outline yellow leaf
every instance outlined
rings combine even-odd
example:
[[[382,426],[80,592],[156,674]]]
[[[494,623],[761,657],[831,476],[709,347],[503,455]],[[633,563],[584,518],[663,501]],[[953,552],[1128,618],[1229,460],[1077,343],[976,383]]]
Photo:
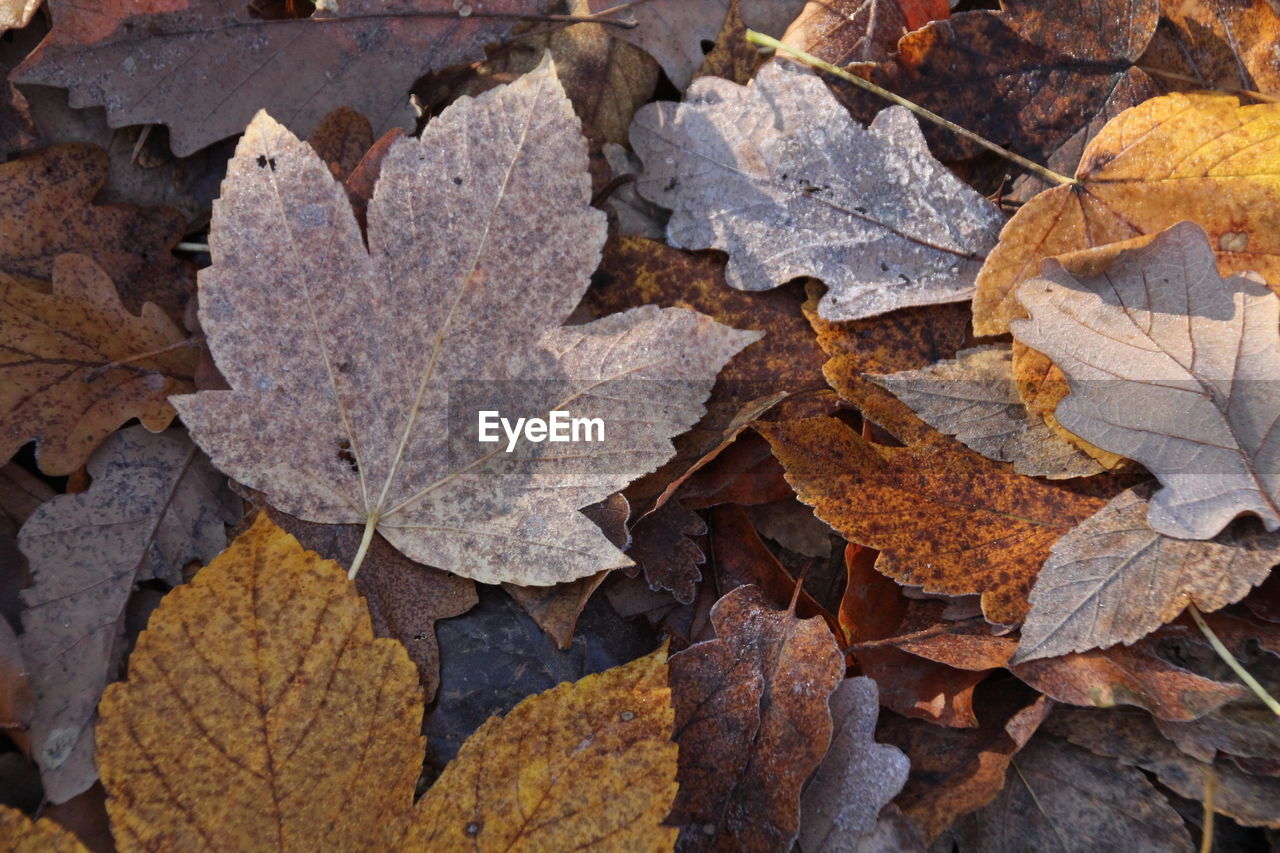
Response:
[[[670,740],[674,721],[664,647],[641,659],[525,699],[503,718],[492,717],[464,743],[460,752],[418,804],[407,848],[415,850],[672,850],[678,830],[661,825],[676,795],[677,745]]]
[[[1150,100],[1117,116],[1087,145],[1076,173],[1079,185],[1055,187],[1036,196],[1007,223],[978,276],[973,306],[975,331],[979,336],[1007,333],[1009,320],[1025,315],[1010,297],[1017,284],[1039,274],[1043,258],[1156,233],[1184,220],[1196,221],[1208,232],[1223,275],[1255,269],[1268,281],[1280,281],[1280,104],[1241,106],[1235,97],[1203,94],[1172,94]]]
[[[408,818],[423,746],[419,731],[423,706],[415,669],[399,642],[373,638],[367,607],[338,565],[306,550],[262,515],[255,524],[188,584],[174,589],[154,612],[129,661],[129,680],[108,686],[100,707],[98,763],[109,796],[108,807],[119,850],[386,850],[398,845]]]
[[[22,811],[0,804],[0,837],[9,853],[88,853],[86,849],[76,836],[48,818],[33,823]]]

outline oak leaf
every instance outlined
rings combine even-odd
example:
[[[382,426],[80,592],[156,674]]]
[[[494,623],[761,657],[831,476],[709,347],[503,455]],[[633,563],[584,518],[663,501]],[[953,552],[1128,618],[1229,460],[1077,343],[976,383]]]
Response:
[[[148,301],[159,306],[176,321],[180,321],[192,290],[188,273],[170,251],[185,232],[185,218],[170,208],[117,204],[95,204],[93,200],[108,178],[109,160],[107,153],[94,145],[79,143],[56,146],[0,165],[0,271],[29,287],[47,292],[59,255],[66,253],[88,255],[113,278],[127,310],[138,313]]]
[[[1154,473],[1164,487],[1150,498],[1147,521],[1155,532],[1179,538],[1212,539],[1239,513],[1256,513],[1269,531],[1280,527],[1280,452],[1274,427],[1280,416],[1280,298],[1256,282],[1237,276],[1223,281],[1202,228],[1183,222],[1158,236],[1147,246],[1122,253],[1102,276],[1078,279],[1050,261],[1043,275],[1020,287],[1017,296],[1032,318],[1011,323],[1017,339],[1048,356],[1066,374],[1072,392],[1054,412],[1062,426],[1101,448],[1138,461]]]
[[[879,314],[907,306],[969,299],[980,258],[993,246],[1003,218],[997,209],[931,157],[914,117],[898,106],[884,111],[866,129],[852,120],[817,76],[790,62],[766,64],[746,88],[717,78],[704,78],[692,84],[683,103],[649,104],[637,113],[630,139],[646,170],[637,187],[646,198],[673,210],[667,233],[671,243],[688,249],[719,248],[729,253],[726,281],[739,290],[765,291],[800,276],[816,276],[831,288],[818,307],[825,319],[846,320]]]
[[[843,680],[829,699],[834,726],[831,746],[812,778],[807,782],[801,801],[801,825],[798,841],[802,851],[838,850],[841,837],[864,835],[874,831],[879,812],[901,789],[908,775],[909,763],[903,753],[894,746],[875,743],[875,727],[879,709],[877,685],[871,678],[860,677]]]
[[[818,619],[798,620],[793,611],[772,610],[755,585],[735,588],[717,602],[710,615],[718,638],[701,642],[673,656],[670,663],[677,741],[680,745],[680,790],[668,821],[681,828],[680,850],[786,849],[798,833],[801,785],[825,755],[833,731],[828,699],[844,675],[844,662],[825,623]]]
[[[87,7],[72,0],[50,0],[55,28],[14,74],[15,82],[69,88],[75,106],[104,105],[111,126],[159,123],[168,125],[173,151],[182,157],[222,138],[239,133],[260,108],[289,118],[290,129],[305,137],[329,111],[344,104],[370,117],[376,134],[414,120],[406,93],[414,80],[430,70],[483,56],[483,45],[509,34],[520,15],[537,14],[543,5],[535,0],[473,0],[463,8],[447,0],[417,0],[401,13],[386,14],[384,4],[363,0],[344,0],[322,17],[271,21],[255,15],[252,3],[226,3],[221,0],[150,0],[144,5],[116,0]]]
[[[417,850],[508,850],[513,848],[559,850],[600,846],[620,850],[671,850],[677,830],[660,825],[676,794],[677,745],[671,741],[673,718],[671,691],[667,684],[666,647],[633,662],[559,686],[521,702],[503,717],[493,717],[474,733],[416,806],[405,847]]]
[[[226,545],[226,525],[239,520],[240,505],[223,478],[182,432],[174,430],[155,435],[138,425],[111,435],[87,463],[93,482],[87,492],[59,496],[41,506],[23,525],[19,540],[35,583],[21,595],[24,601],[22,646],[31,674],[37,713],[32,729],[33,755],[40,767],[47,797],[59,804],[84,790],[98,778],[93,762],[93,716],[104,686],[115,678],[123,661],[126,605],[137,583],[155,579],[175,586],[183,582],[183,567],[192,560],[211,561]]]
[[[760,334],[731,330],[695,312],[647,306],[578,326],[561,326],[587,287],[604,237],[604,215],[590,208],[585,141],[549,60],[513,84],[456,103],[429,124],[421,139],[401,138],[390,145],[368,213],[368,250],[343,190],[312,151],[264,113],[253,121],[240,143],[215,210],[210,239],[214,264],[200,275],[201,319],[215,359],[234,390],[174,398],[193,436],[225,472],[266,494],[272,505],[306,521],[365,524],[367,540],[375,529],[409,558],[482,581],[548,585],[630,563],[578,509],[601,500],[671,456],[670,438],[696,422],[719,366]],[[559,410],[604,421],[603,442],[518,442],[518,453],[475,440],[478,410],[494,410],[510,420]]]
[[[951,831],[961,851],[1013,853],[1029,850],[1089,851],[1107,849],[1190,852],[1194,847],[1181,818],[1157,789],[1139,770],[1121,765],[1057,738],[1038,734],[1010,760],[1012,772],[1006,774],[1005,787],[992,802],[958,820]]]
[[[1280,563],[1280,533],[1264,533],[1255,525],[1233,524],[1209,541],[1180,540],[1157,533],[1145,524],[1151,488],[1139,487],[1122,493],[1054,544],[1030,594],[1031,610],[1022,628],[1016,662],[1132,642],[1179,616],[1189,603],[1208,613],[1242,598]]]
[[[960,351],[954,360],[941,360],[925,368],[869,377],[872,381],[893,393],[927,423],[944,434],[952,435],[973,450],[992,460],[1012,462],[1015,473],[1059,479],[1085,476],[1101,472],[1102,466],[1050,430],[1043,420],[1030,414],[1020,399],[1014,381],[1011,350],[1003,347],[991,346]]]
[[[1274,141],[1280,134],[1280,104],[1241,106],[1235,97],[1206,94],[1172,94],[1147,101],[1116,116],[1087,144],[1075,173],[1078,184],[1051,188],[1024,205],[1007,223],[978,276],[973,307],[975,334],[986,336],[1008,332],[1010,320],[1023,316],[1013,297],[1018,284],[1039,274],[1041,260],[1083,249],[1154,234],[1187,219],[1206,228],[1224,275],[1252,269],[1269,281],[1280,281],[1280,161]]]
[[[190,389],[198,358],[195,350],[182,346],[187,336],[153,304],[144,305],[139,317],[124,308],[110,278],[90,258],[64,254],[54,263],[53,293],[41,293],[0,274],[0,328],[4,345],[0,355],[0,411],[4,412],[0,444],[0,458],[10,458],[26,441],[37,438],[37,462],[47,475],[66,475],[81,467],[98,445],[124,422],[136,416],[152,432],[164,429],[175,415],[166,395]]]
[[[419,729],[423,705],[414,667],[398,641],[373,638],[367,609],[337,564],[318,558],[263,516],[189,583],[176,588],[162,600],[129,659],[129,680],[108,686],[100,707],[98,758],[115,835],[122,849],[394,849],[399,845],[409,817],[422,748]]]

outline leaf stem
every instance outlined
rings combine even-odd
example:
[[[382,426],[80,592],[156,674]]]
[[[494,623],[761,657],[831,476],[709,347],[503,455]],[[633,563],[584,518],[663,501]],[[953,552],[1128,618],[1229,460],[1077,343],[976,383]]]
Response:
[[[362,538],[349,570],[347,578],[354,580],[366,556],[378,524],[379,518],[378,513],[370,513],[367,519]]]
[[[1187,610],[1216,653],[1273,713],[1280,717],[1280,704],[1239,662],[1208,625],[1194,603],[1188,603]]]
[[[957,124],[888,90],[808,53],[789,46],[770,36],[748,29],[746,33],[746,40],[751,43],[785,53],[815,68],[838,77],[880,97],[902,106],[917,115],[952,132],[957,134],[1038,175],[1053,183],[1061,185],[1078,185],[1081,181],[1056,172],[1004,148]]]

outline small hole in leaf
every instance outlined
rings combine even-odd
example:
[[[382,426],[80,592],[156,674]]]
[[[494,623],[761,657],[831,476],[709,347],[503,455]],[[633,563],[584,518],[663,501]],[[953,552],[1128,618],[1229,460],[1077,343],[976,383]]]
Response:
[[[470,837],[477,837],[483,826],[482,822],[476,821],[468,823],[465,829],[466,834]]]
[[[460,186],[463,184],[463,178],[456,176],[452,180],[455,185]]]
[[[347,439],[342,439],[338,441],[338,447],[337,458],[347,464],[353,473],[359,473],[359,465],[354,455],[351,451],[351,442]]]
[[[277,166],[276,162],[277,161],[273,158],[268,159],[268,164],[271,170],[271,171],[275,171]]]
[[[700,43],[701,50],[704,55],[709,54],[713,50],[715,45],[714,41],[703,39]]]
[[[265,168],[267,165],[267,158],[263,155],[259,155],[256,162],[259,168]]]

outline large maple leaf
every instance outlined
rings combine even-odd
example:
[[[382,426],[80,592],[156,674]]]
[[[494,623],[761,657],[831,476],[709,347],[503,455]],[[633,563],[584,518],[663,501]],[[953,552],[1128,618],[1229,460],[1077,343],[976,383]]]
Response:
[[[307,521],[366,524],[365,544],[376,529],[407,556],[481,581],[546,585],[630,563],[578,509],[596,502],[669,458],[672,437],[697,422],[719,367],[760,333],[735,331],[693,311],[645,306],[579,326],[561,326],[587,287],[605,238],[605,215],[591,208],[585,139],[549,60],[532,73],[475,99],[463,98],[431,123],[420,140],[401,138],[388,151],[368,213],[368,249],[340,184],[311,150],[265,114],[254,119],[240,144],[214,212],[210,240],[214,264],[200,276],[201,320],[215,359],[233,389],[177,398],[175,402],[195,439],[224,471],[265,493],[272,504]],[[477,440],[478,410],[494,410],[511,419],[559,410],[604,421],[604,442],[520,442],[515,452]]]

